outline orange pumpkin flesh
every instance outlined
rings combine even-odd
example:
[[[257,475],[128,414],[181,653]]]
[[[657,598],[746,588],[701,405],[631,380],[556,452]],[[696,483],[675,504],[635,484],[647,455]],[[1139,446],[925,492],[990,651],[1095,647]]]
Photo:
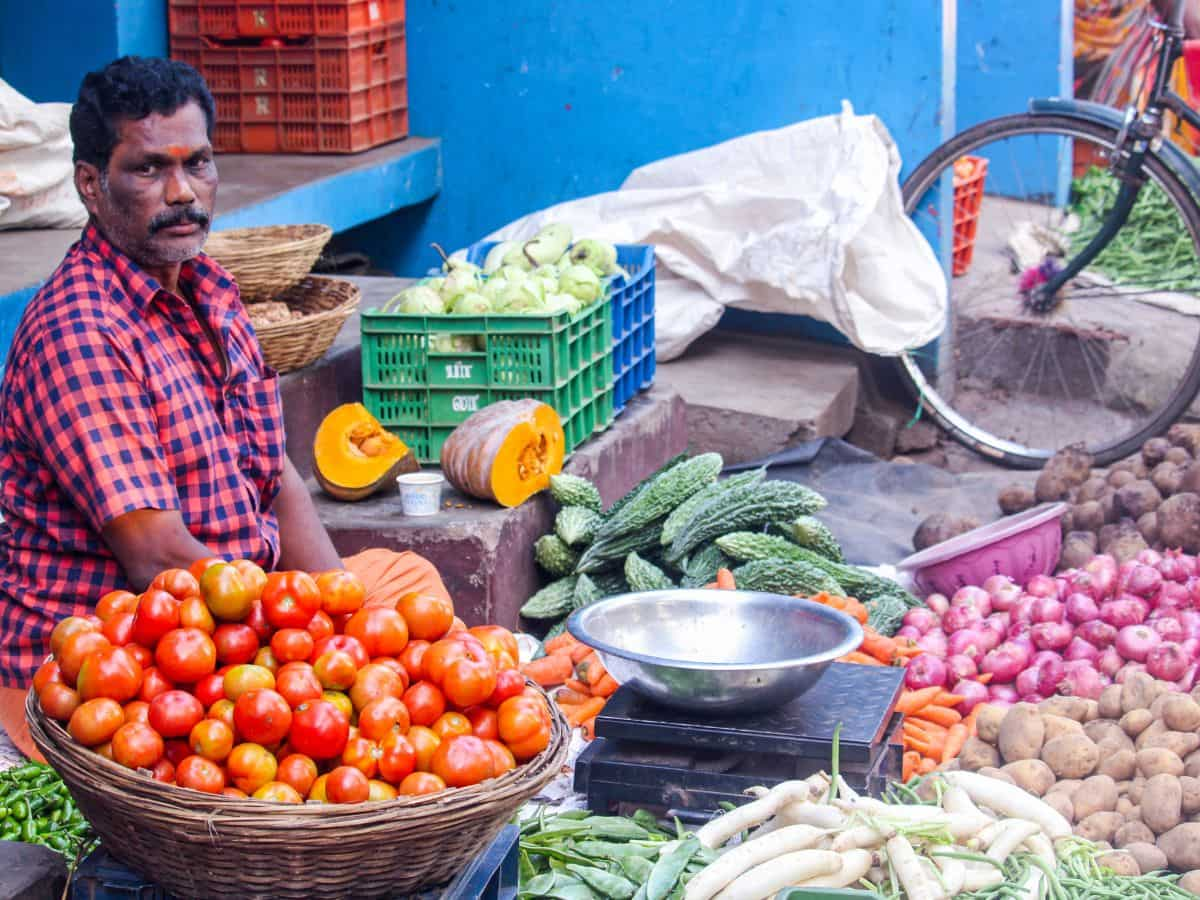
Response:
[[[509,507],[518,506],[531,496],[548,487],[550,476],[561,472],[565,451],[565,436],[557,413],[548,405],[530,399],[494,403],[477,412],[456,428],[443,444],[441,462],[445,477],[460,492]]]
[[[419,470],[415,457],[403,441],[385,430],[361,403],[340,405],[327,415],[318,428],[314,441],[314,474],[322,489],[335,498],[348,501],[363,499],[388,485],[399,473]]]

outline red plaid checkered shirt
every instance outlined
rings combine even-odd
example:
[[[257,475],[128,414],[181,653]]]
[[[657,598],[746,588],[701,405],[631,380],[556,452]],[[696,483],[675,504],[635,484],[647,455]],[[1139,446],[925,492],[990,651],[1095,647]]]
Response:
[[[105,592],[127,586],[118,561],[100,537],[100,528],[123,514],[140,509],[178,510],[192,535],[219,556],[251,559],[271,571],[279,556],[278,523],[271,507],[279,489],[286,447],[277,375],[262,362],[261,350],[231,277],[203,254],[183,265],[180,277],[226,350],[228,372],[186,299],[165,290],[90,224],[24,313],[10,349],[0,397],[0,684],[24,687],[47,652],[50,632],[60,618],[88,611]]]

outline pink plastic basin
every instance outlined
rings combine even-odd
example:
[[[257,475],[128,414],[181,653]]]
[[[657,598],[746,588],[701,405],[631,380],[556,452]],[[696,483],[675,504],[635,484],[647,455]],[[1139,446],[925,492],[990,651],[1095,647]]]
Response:
[[[973,530],[928,548],[901,561],[896,568],[909,573],[922,596],[940,592],[948,597],[965,585],[981,585],[989,577],[996,574],[1007,575],[1022,586],[1033,576],[1051,574],[1058,563],[1062,542],[1061,519],[1067,509],[1067,503],[1055,503],[1042,505]]]

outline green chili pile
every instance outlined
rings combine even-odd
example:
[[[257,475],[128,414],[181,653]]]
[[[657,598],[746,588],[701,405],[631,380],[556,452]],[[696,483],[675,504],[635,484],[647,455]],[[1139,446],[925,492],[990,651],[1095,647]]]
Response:
[[[0,772],[0,840],[25,842],[45,846],[73,859],[88,852],[95,845],[95,835],[79,811],[62,780],[52,768],[42,763],[31,762]]]

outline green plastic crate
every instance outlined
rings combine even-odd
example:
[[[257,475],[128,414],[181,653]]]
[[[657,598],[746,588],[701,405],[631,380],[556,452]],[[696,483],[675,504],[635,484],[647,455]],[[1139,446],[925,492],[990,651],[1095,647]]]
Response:
[[[367,310],[362,315],[362,357],[364,406],[389,430],[408,444],[420,462],[438,463],[442,444],[455,427],[479,409],[497,401],[533,398],[553,407],[563,422],[567,453],[612,422],[612,334],[611,303],[594,304],[575,316],[540,317],[517,315],[469,316],[418,316]],[[469,335],[477,349],[447,352],[429,351],[429,334]]]

